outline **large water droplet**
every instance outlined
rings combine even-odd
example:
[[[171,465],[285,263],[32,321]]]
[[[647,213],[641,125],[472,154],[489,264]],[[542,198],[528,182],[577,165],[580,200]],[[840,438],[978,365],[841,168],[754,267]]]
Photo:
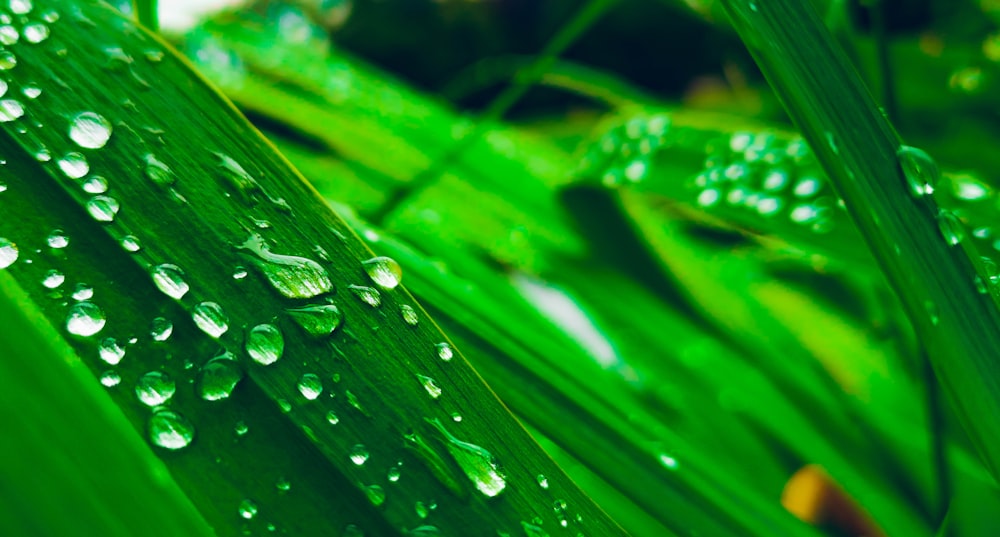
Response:
[[[124,358],[126,351],[124,347],[118,343],[116,339],[108,337],[102,340],[98,349],[100,358],[108,364],[113,366],[118,364]]]
[[[104,147],[111,136],[112,132],[112,126],[110,122],[102,116],[94,112],[86,111],[76,115],[70,122],[69,135],[72,141],[82,148],[97,149]]]
[[[175,265],[171,264],[161,264],[156,266],[152,270],[152,277],[157,288],[166,295],[176,300],[180,300],[189,290],[189,285],[185,282],[183,271]]]
[[[228,324],[229,320],[222,308],[219,304],[212,302],[202,302],[193,307],[192,318],[196,326],[211,337],[217,339],[223,335],[229,328]]]
[[[400,284],[402,277],[402,269],[398,263],[393,259],[389,257],[379,256],[362,262],[363,267],[369,276],[376,284],[384,289],[392,290]]]
[[[281,358],[284,348],[284,340],[280,331],[275,325],[269,324],[260,324],[251,329],[246,341],[246,350],[252,359],[259,364],[266,366],[274,363]]]
[[[150,439],[153,444],[168,450],[178,450],[190,445],[194,438],[195,430],[193,424],[180,414],[164,408],[155,409],[148,422],[147,431]]]
[[[354,464],[359,466],[363,465],[367,461],[369,457],[369,453],[366,447],[362,444],[355,444],[351,450],[349,456],[351,460]]]
[[[106,319],[102,310],[95,303],[84,301],[73,304],[66,317],[66,327],[68,332],[77,336],[84,337],[89,337],[94,335],[101,331],[106,323]]]
[[[275,254],[270,252],[267,246],[259,235],[253,235],[239,248],[249,250],[256,256],[251,258],[254,264],[265,276],[274,289],[288,298],[311,298],[332,291],[333,287],[326,270],[315,261],[302,257]]]
[[[120,205],[116,199],[105,195],[100,195],[90,198],[86,203],[86,208],[89,214],[98,222],[111,222],[115,219],[117,214],[120,209]]]
[[[232,392],[243,377],[243,373],[239,364],[232,353],[227,352],[209,360],[201,369],[199,373],[198,392],[200,397],[207,401],[216,401],[226,399],[231,396]]]
[[[315,400],[322,394],[323,390],[322,382],[318,375],[311,373],[305,373],[300,378],[297,384],[297,388],[302,396],[309,400]]]
[[[379,307],[381,304],[381,296],[378,290],[370,287],[365,286],[349,285],[348,287],[352,293],[365,303],[372,307]]]
[[[151,325],[150,334],[155,341],[166,341],[172,334],[173,326],[171,321],[162,317],[153,318]]]
[[[33,4],[31,0],[9,0],[8,5],[11,12],[16,15],[26,15],[31,12],[33,8]]]
[[[915,197],[932,194],[938,183],[941,173],[935,161],[925,152],[919,148],[903,145],[897,150],[897,157],[911,193]]]
[[[431,378],[423,375],[415,375],[421,384],[430,396],[434,399],[439,398],[442,393],[442,389],[436,385],[435,381]]]
[[[0,269],[5,269],[12,265],[18,259],[19,251],[15,243],[6,238],[0,237]]]
[[[56,162],[63,174],[72,179],[78,179],[84,177],[90,170],[89,164],[83,154],[76,152],[71,152],[60,158]]]
[[[965,228],[957,216],[953,213],[945,209],[940,209],[937,218],[939,229],[942,235],[948,244],[953,246],[958,244],[965,238]]]
[[[138,381],[135,388],[135,392],[138,399],[144,404],[151,407],[156,407],[164,404],[171,399],[176,391],[176,385],[172,378],[163,372],[157,371],[152,371],[143,375]]]
[[[462,441],[453,436],[438,419],[426,420],[437,429],[447,440],[446,446],[455,461],[479,492],[489,497],[494,497],[500,494],[506,487],[506,478],[492,454],[485,449],[477,445]]]
[[[324,337],[329,335],[340,326],[342,319],[342,314],[337,306],[330,304],[315,305],[298,308],[287,309],[286,311],[289,315],[305,332],[314,337]]]

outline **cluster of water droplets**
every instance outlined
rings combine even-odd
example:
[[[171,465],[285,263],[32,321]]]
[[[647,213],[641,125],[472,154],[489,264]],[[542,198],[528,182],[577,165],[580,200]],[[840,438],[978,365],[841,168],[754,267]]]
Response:
[[[583,159],[580,168],[589,171],[598,170],[601,182],[608,187],[640,182],[645,179],[651,168],[651,159],[658,150],[669,145],[671,130],[671,119],[666,113],[633,118],[622,124],[611,128],[597,143],[593,145]]]

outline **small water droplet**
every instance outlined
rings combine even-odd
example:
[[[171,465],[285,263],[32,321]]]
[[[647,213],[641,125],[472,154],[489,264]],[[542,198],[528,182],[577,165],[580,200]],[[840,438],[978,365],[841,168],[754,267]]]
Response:
[[[239,437],[243,437],[249,430],[249,428],[245,421],[239,419],[234,426],[234,433]]]
[[[807,176],[800,179],[793,188],[793,194],[798,197],[809,197],[818,193],[822,187],[822,183],[819,178],[811,176]]]
[[[150,334],[155,341],[165,341],[170,338],[173,328],[172,322],[165,318],[161,317],[153,318],[151,325]]]
[[[452,412],[451,416],[454,422],[458,423],[462,421],[462,415],[457,412]]]
[[[57,270],[52,270],[48,271],[42,281],[43,286],[49,289],[55,289],[61,286],[65,280],[65,276]]]
[[[5,269],[12,265],[18,259],[19,251],[15,243],[6,238],[0,237],[0,269]]]
[[[491,453],[485,449],[477,445],[462,441],[453,436],[438,419],[426,420],[441,433],[447,441],[446,447],[455,461],[465,474],[480,492],[488,497],[494,497],[500,494],[506,487],[506,478],[499,465]]]
[[[447,342],[444,342],[436,344],[437,352],[439,358],[444,361],[450,361],[453,357],[453,350]]]
[[[141,243],[139,239],[133,235],[127,235],[121,239],[121,246],[128,252],[133,253],[138,252],[141,248]]]
[[[18,30],[12,26],[4,24],[6,25],[0,26],[0,45],[12,45],[17,43],[20,37]]]
[[[108,337],[102,340],[98,348],[100,359],[112,366],[117,365],[124,358],[126,351],[125,347],[119,344],[115,338]]]
[[[108,196],[100,195],[90,198],[86,203],[86,208],[89,214],[98,222],[112,222],[120,209],[120,205],[116,199]]]
[[[230,397],[237,384],[243,379],[243,371],[232,353],[226,352],[209,360],[199,371],[198,393],[203,400],[210,401],[224,400]]]
[[[340,326],[343,316],[339,309],[333,304],[317,305],[307,306],[300,308],[291,308],[286,310],[290,317],[309,335],[315,337],[324,337],[330,335]]]
[[[65,155],[56,161],[58,166],[65,176],[71,179],[80,179],[89,173],[90,169],[89,164],[84,155],[78,152],[70,152]]]
[[[143,375],[138,381],[135,388],[135,392],[138,399],[143,403],[151,407],[156,407],[164,404],[171,399],[176,391],[176,385],[172,378],[163,372],[157,371],[151,371]]]
[[[237,266],[234,270],[233,275],[234,280],[243,280],[248,274],[247,270],[241,266]]]
[[[91,302],[83,301],[74,304],[70,309],[66,318],[66,327],[68,332],[74,335],[82,337],[90,337],[100,332],[106,324],[106,319],[102,310],[95,304]]]
[[[417,516],[421,519],[425,519],[429,514],[429,510],[424,502],[420,501],[416,501],[414,505],[415,512]]]
[[[400,312],[404,322],[410,326],[417,326],[419,322],[418,315],[416,311],[412,306],[406,304],[400,305]]]
[[[28,98],[33,100],[40,96],[42,92],[42,89],[36,86],[32,85],[28,85],[22,88],[23,95]]]
[[[362,264],[369,277],[381,288],[389,290],[393,289],[400,284],[402,277],[402,269],[398,263],[390,257],[380,256],[363,261]]]
[[[147,431],[152,444],[170,450],[178,450],[190,445],[194,438],[195,430],[193,424],[180,414],[164,408],[155,409],[148,422]]]
[[[372,307],[379,307],[381,304],[381,296],[378,290],[371,287],[353,285],[349,285],[348,287],[352,293],[365,303]]]
[[[100,378],[100,381],[103,386],[110,388],[118,385],[121,381],[121,377],[117,372],[110,370],[103,372]]]
[[[88,111],[84,111],[74,116],[70,123],[69,130],[69,136],[72,141],[82,148],[93,149],[98,149],[104,147],[110,138],[112,133],[112,126],[110,122],[102,116],[94,112]]]
[[[677,460],[673,457],[665,453],[659,453],[658,458],[659,462],[665,467],[671,470],[675,470],[678,468],[678,464]]]
[[[248,520],[253,519],[257,515],[258,511],[258,506],[253,500],[245,499],[240,502],[238,510],[240,518],[241,517]]]
[[[536,480],[539,486],[543,489],[548,489],[549,487],[549,483],[547,479],[547,477],[542,474],[538,474],[536,477]]]
[[[172,186],[176,181],[176,177],[168,165],[157,159],[155,155],[151,154],[147,154],[143,156],[145,163],[144,172],[147,178],[157,185],[164,187]]]
[[[85,179],[82,185],[84,191],[90,194],[102,194],[108,191],[108,180],[101,176],[92,176]]]
[[[282,255],[271,253],[264,241],[259,235],[253,235],[244,243],[239,248],[249,250],[257,257],[251,259],[254,264],[264,275],[275,290],[289,298],[310,298],[327,293],[333,290],[333,284],[325,269],[318,263],[310,259],[288,255]]]
[[[49,247],[55,249],[62,249],[69,245],[69,238],[61,229],[55,229],[47,236],[46,241]]]
[[[11,12],[16,15],[25,15],[31,12],[33,8],[32,0],[9,0],[8,5]]]
[[[957,216],[953,213],[945,209],[940,209],[937,216],[937,220],[940,232],[948,244],[952,246],[957,245],[965,238],[965,228]]]
[[[251,329],[246,341],[246,351],[254,361],[261,365],[267,366],[272,364],[281,358],[284,348],[284,340],[281,332],[278,327],[272,324],[260,324]]]
[[[332,425],[337,425],[339,422],[339,418],[333,410],[327,412],[326,417],[327,421]]]
[[[397,466],[393,466],[388,469],[387,474],[387,480],[394,483],[399,481],[401,474],[400,468]]]
[[[17,58],[11,51],[2,50],[0,53],[0,71],[6,71],[14,68],[17,64]]]
[[[282,476],[277,479],[275,486],[279,492],[286,492],[290,490],[291,484],[289,480],[286,477]]]
[[[189,286],[184,279],[184,273],[180,268],[172,264],[161,264],[156,266],[152,270],[152,277],[157,288],[166,295],[176,300],[180,300],[189,290]]]
[[[350,459],[354,464],[359,466],[363,465],[367,461],[369,457],[369,453],[366,447],[362,444],[357,444],[352,447],[349,455]]]
[[[919,148],[903,145],[897,150],[897,158],[912,195],[916,197],[932,194],[940,179],[941,173],[935,161],[925,152]]]
[[[72,295],[73,300],[80,301],[88,300],[92,298],[94,294],[93,288],[88,285],[83,283],[79,283],[76,287]]]
[[[217,339],[223,335],[229,328],[228,324],[229,320],[223,309],[219,304],[212,302],[201,302],[194,307],[192,313],[192,318],[196,326],[211,337]]]
[[[386,494],[383,488],[378,485],[370,485],[365,487],[365,492],[370,502],[376,507],[382,505],[386,498]]]
[[[436,385],[435,381],[431,378],[423,375],[416,375],[417,378],[429,395],[434,399],[436,399],[440,397],[442,393],[442,389]]]
[[[315,400],[322,394],[323,390],[322,382],[318,375],[311,373],[305,373],[300,378],[297,384],[297,387],[301,395],[308,400]]]

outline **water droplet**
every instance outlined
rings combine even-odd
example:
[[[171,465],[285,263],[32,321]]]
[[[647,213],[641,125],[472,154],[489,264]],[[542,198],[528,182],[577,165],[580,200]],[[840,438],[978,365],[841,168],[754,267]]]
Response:
[[[280,398],[276,401],[278,405],[280,410],[284,413],[288,413],[291,411],[292,407],[291,403],[283,398]]]
[[[291,298],[310,298],[323,294],[331,292],[333,287],[326,270],[315,261],[302,257],[275,254],[270,252],[262,237],[254,235],[239,248],[249,250],[257,257],[251,259],[255,265],[260,269],[274,289],[286,297]]]
[[[249,430],[248,425],[242,420],[238,420],[234,426],[234,432],[237,436],[241,437],[245,435]]]
[[[169,264],[162,264],[155,266],[152,270],[152,277],[157,288],[166,295],[176,300],[180,300],[189,290],[189,286],[184,280],[184,275],[182,270],[175,265]]]
[[[542,474],[538,474],[536,477],[536,480],[539,486],[543,489],[548,489],[549,487],[549,483],[547,479],[547,477]]]
[[[242,280],[248,275],[247,271],[244,267],[238,266],[234,269],[233,275],[232,275],[235,280]]]
[[[103,386],[110,388],[118,385],[121,381],[121,377],[117,372],[110,370],[103,372],[100,378],[100,381]]]
[[[404,304],[399,307],[399,313],[403,318],[403,322],[411,326],[417,326],[421,319],[417,316],[417,310],[413,309],[413,307],[408,304]]]
[[[272,364],[281,358],[284,348],[284,340],[280,331],[275,325],[269,324],[261,324],[254,327],[247,336],[246,347],[246,351],[254,361],[261,365],[267,366]]]
[[[302,396],[309,400],[315,400],[322,394],[323,390],[322,382],[318,375],[311,373],[305,373],[300,378],[297,384],[297,387]]]
[[[453,350],[447,342],[437,343],[436,346],[438,355],[441,360],[446,361],[450,361],[453,357]]]
[[[71,120],[69,128],[69,136],[72,141],[82,148],[93,149],[98,149],[104,147],[110,138],[112,133],[112,126],[110,122],[102,116],[94,112],[86,111],[78,114]]]
[[[20,37],[19,32],[12,26],[8,25],[0,26],[0,45],[11,45],[16,44]]]
[[[172,378],[163,372],[156,371],[152,371],[143,375],[138,381],[135,388],[136,395],[140,401],[148,406],[153,407],[159,406],[164,404],[171,399],[176,391],[176,385]]]
[[[9,0],[8,6],[11,12],[16,15],[25,15],[31,12],[33,5],[31,0]]]
[[[458,423],[462,421],[462,416],[457,412],[452,412],[451,416],[454,422]]]
[[[49,247],[55,249],[62,249],[69,245],[69,238],[61,229],[55,229],[47,236],[46,241]]]
[[[958,199],[971,202],[980,201],[986,199],[990,193],[989,187],[983,182],[977,178],[969,174],[954,174],[949,177],[953,195]]]
[[[442,393],[442,389],[436,385],[435,381],[431,378],[423,375],[415,375],[429,395],[434,399],[439,398]]]
[[[301,308],[291,308],[285,310],[289,315],[305,332],[314,337],[324,337],[329,335],[335,331],[340,325],[342,321],[342,314],[337,306],[330,304],[306,306]]]
[[[659,462],[665,467],[671,470],[675,470],[678,468],[678,464],[677,460],[673,457],[665,453],[659,453],[658,458]]]
[[[23,34],[26,41],[32,44],[36,44],[45,40],[49,35],[49,28],[44,24],[36,22],[34,23],[30,23],[24,26],[23,30]]]
[[[37,86],[29,85],[22,88],[22,93],[28,98],[33,100],[40,96],[43,90]]]
[[[15,243],[6,238],[0,237],[0,269],[5,269],[12,265],[17,260],[19,255],[19,251]]]
[[[369,453],[366,447],[362,444],[357,444],[352,447],[349,456],[351,460],[354,464],[359,466],[363,465],[367,461],[369,457]]]
[[[82,185],[84,191],[90,194],[102,194],[108,191],[108,180],[101,176],[92,176],[85,179]]]
[[[245,519],[249,520],[253,518],[257,515],[258,511],[258,507],[256,503],[249,499],[243,499],[239,505],[238,511],[240,516]]]
[[[388,469],[387,474],[387,480],[394,483],[399,481],[401,474],[400,468],[397,466],[393,466]]]
[[[819,178],[811,176],[807,176],[800,179],[795,185],[793,189],[793,194],[798,197],[809,197],[818,193],[822,187],[822,183]]]
[[[8,85],[6,81],[0,80],[0,97],[3,97],[6,93],[8,89]]]
[[[61,286],[65,280],[65,276],[60,272],[55,269],[48,271],[42,281],[43,286],[49,289],[55,289]]]
[[[165,318],[161,317],[153,318],[150,331],[151,337],[156,341],[166,341],[171,336],[173,328],[172,322]]]
[[[88,300],[92,298],[94,293],[93,288],[88,285],[83,283],[79,283],[76,287],[72,295],[73,300],[80,301]]]
[[[178,450],[190,445],[194,438],[195,430],[193,424],[180,414],[164,408],[155,410],[149,419],[147,429],[150,440],[155,445],[170,450]]]
[[[378,290],[370,287],[353,285],[349,285],[348,287],[352,293],[365,303],[372,307],[379,307],[381,304],[381,296]]]
[[[506,478],[492,454],[480,446],[459,440],[450,433],[438,419],[426,420],[437,429],[447,440],[446,446],[455,461],[465,474],[480,492],[489,497],[494,497],[500,494],[506,487]]]
[[[219,304],[212,302],[202,302],[193,307],[192,318],[196,326],[211,337],[217,339],[223,335],[229,328],[228,324],[229,320],[222,308]]]
[[[941,173],[935,161],[925,152],[919,148],[903,145],[897,150],[897,158],[912,195],[916,197],[932,194],[938,183]]]
[[[198,394],[205,401],[216,401],[229,398],[237,385],[243,379],[243,371],[232,353],[226,352],[211,359],[199,370]]]
[[[101,331],[106,323],[106,319],[102,310],[95,303],[84,301],[75,303],[70,309],[66,318],[66,327],[68,332],[74,335],[82,337],[89,337],[94,335]]]
[[[414,505],[415,512],[419,518],[424,519],[429,515],[429,510],[424,502],[420,501],[416,501]]]
[[[337,425],[339,422],[339,418],[333,410],[327,412],[326,417],[327,421],[332,425]]]
[[[965,228],[957,216],[953,213],[945,209],[940,209],[937,216],[937,220],[940,232],[948,244],[953,246],[958,244],[965,238]]]
[[[176,177],[168,165],[157,159],[155,155],[151,154],[144,155],[145,167],[144,172],[147,178],[157,185],[164,187],[168,187],[172,185],[176,182]]]
[[[290,490],[291,483],[286,477],[282,476],[276,481],[275,486],[279,492],[286,492]]]
[[[378,485],[370,485],[365,487],[365,492],[370,502],[375,506],[379,506],[383,504],[386,498],[386,494],[383,488]]]
[[[121,246],[128,252],[133,253],[138,252],[141,248],[141,244],[140,240],[136,237],[132,235],[127,235],[121,239]]]
[[[12,52],[4,50],[0,50],[0,71],[5,71],[9,70],[13,68],[17,65],[17,58]]]
[[[385,256],[380,256],[363,261],[362,264],[369,277],[379,286],[384,289],[390,290],[396,287],[400,284],[402,277],[402,269],[398,263],[393,259]]]
[[[116,199],[108,196],[100,195],[90,198],[86,203],[86,208],[89,214],[98,222],[112,222],[120,209],[120,205]]]
[[[70,152],[65,155],[56,162],[63,174],[72,179],[78,179],[84,177],[90,170],[89,164],[83,154],[76,152]]]
[[[985,256],[981,256],[981,261],[985,273],[990,283],[996,285],[1000,280],[1000,269],[996,263],[990,258]]]
[[[108,337],[102,340],[98,348],[100,359],[112,366],[117,365],[125,357],[126,349],[118,343],[116,339]]]

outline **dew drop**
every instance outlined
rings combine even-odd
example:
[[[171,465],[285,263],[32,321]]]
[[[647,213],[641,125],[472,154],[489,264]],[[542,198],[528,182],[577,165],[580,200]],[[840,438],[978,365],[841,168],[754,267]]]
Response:
[[[91,197],[86,203],[86,209],[93,219],[99,222],[111,222],[115,219],[120,208],[118,201],[114,198],[102,195]]]
[[[91,302],[83,301],[74,304],[70,309],[66,318],[66,327],[68,332],[74,335],[82,337],[90,337],[100,332],[106,324],[106,319],[102,310],[95,304]]]
[[[355,444],[352,448],[349,454],[350,459],[354,464],[359,466],[363,465],[367,461],[369,457],[369,453],[366,447],[362,444]]]
[[[9,0],[8,6],[11,12],[16,15],[25,15],[31,12],[33,8],[32,0]]]
[[[275,486],[279,492],[286,492],[290,490],[291,484],[289,480],[283,476],[276,481]]]
[[[968,174],[957,174],[950,177],[950,181],[953,195],[958,199],[965,201],[974,202],[986,199],[990,194],[990,190],[988,186],[977,178]]]
[[[548,480],[546,476],[542,474],[538,474],[536,477],[536,480],[539,486],[543,489],[547,489],[549,488],[549,484]]]
[[[17,65],[17,60],[16,56],[12,53],[8,51],[4,50],[0,50],[0,71],[5,71],[9,70],[13,68]]]
[[[492,454],[480,446],[459,440],[450,433],[438,419],[426,420],[441,433],[447,441],[446,447],[455,461],[479,492],[488,497],[494,497],[500,494],[506,487],[506,478]]]
[[[180,300],[189,290],[189,286],[184,279],[183,271],[175,265],[169,264],[161,264],[156,266],[152,270],[152,278],[157,288],[166,295],[176,300]]]
[[[108,337],[102,340],[98,348],[99,356],[106,364],[114,366],[118,364],[125,357],[126,349],[118,343],[116,339]]]
[[[256,503],[252,500],[248,499],[243,499],[239,505],[238,511],[240,517],[248,520],[252,519],[257,515],[258,511],[258,507]]]
[[[5,269],[12,265],[18,259],[19,251],[15,243],[6,238],[0,237],[0,269]]]
[[[92,176],[85,179],[82,185],[84,191],[90,194],[102,194],[108,191],[108,180],[101,176]]]
[[[248,274],[245,268],[241,266],[237,266],[234,270],[232,277],[236,280],[243,280]]]
[[[41,42],[48,38],[50,32],[48,27],[44,24],[35,22],[37,23],[30,23],[24,26],[23,30],[23,34],[26,41],[32,44],[36,44]]]
[[[253,234],[240,248],[252,252],[255,257],[251,258],[254,264],[265,276],[273,288],[284,296],[290,298],[310,298],[323,294],[331,292],[333,287],[326,270],[315,261],[302,257],[275,254],[270,252],[262,237]]]
[[[19,32],[12,26],[8,25],[0,26],[0,45],[11,45],[16,44],[20,37]]]
[[[246,344],[246,351],[254,361],[261,365],[265,366],[273,364],[281,358],[284,348],[284,340],[281,332],[274,324],[260,324],[251,329],[247,337]]]
[[[168,450],[178,450],[190,445],[194,438],[195,430],[193,424],[180,414],[164,408],[155,410],[149,419],[147,429],[150,440],[155,445]]]
[[[110,122],[102,116],[94,112],[86,111],[78,114],[71,120],[69,128],[69,136],[72,141],[82,148],[91,149],[98,149],[104,147],[110,138],[112,133],[112,126]]]
[[[339,418],[334,411],[328,411],[326,415],[326,418],[328,422],[332,425],[337,425],[339,422]]]
[[[932,194],[940,179],[941,173],[935,161],[925,152],[919,148],[903,145],[897,150],[897,158],[912,195],[916,197]]]
[[[442,393],[442,389],[436,385],[435,381],[431,378],[423,375],[415,375],[421,384],[427,392],[431,397],[431,398],[436,399],[440,397]]]
[[[153,339],[160,342],[165,341],[172,335],[173,327],[172,322],[165,318],[161,317],[153,318],[151,325],[150,334]]]
[[[43,90],[37,86],[29,85],[22,88],[22,93],[28,98],[33,100],[40,96]]]
[[[986,275],[989,281],[992,285],[996,285],[1000,280],[1000,269],[996,263],[991,258],[984,256],[980,257]]]
[[[398,263],[390,257],[381,256],[372,258],[362,262],[362,265],[369,276],[379,287],[389,290],[393,289],[400,284],[402,277],[402,269]]]
[[[323,390],[322,382],[318,375],[311,373],[305,373],[300,378],[297,384],[297,387],[301,395],[308,400],[315,400],[322,394]]]
[[[133,253],[138,252],[141,248],[141,243],[137,236],[131,235],[127,235],[121,239],[121,244],[122,248],[128,252]]]
[[[419,322],[419,318],[417,313],[415,309],[411,306],[406,304],[400,305],[400,311],[402,318],[407,325],[412,326],[417,326]]]
[[[243,379],[243,373],[239,364],[232,353],[226,352],[211,359],[199,371],[198,394],[203,400],[210,401],[224,400],[230,397],[238,383]]]
[[[0,100],[0,123],[10,122],[21,118],[24,114],[24,110],[23,106],[19,101],[11,99]]]
[[[76,283],[76,288],[73,292],[73,299],[78,301],[83,300],[89,300],[94,297],[94,288],[84,283]]]
[[[382,305],[382,295],[373,287],[366,287],[359,285],[348,285],[347,288],[351,290],[351,292],[363,302],[374,308],[376,308]]]
[[[391,466],[387,472],[387,480],[394,483],[399,481],[401,474],[400,468],[397,466]]]
[[[135,388],[135,392],[138,399],[144,404],[150,407],[156,407],[164,404],[171,399],[176,391],[176,385],[172,378],[163,372],[155,371],[151,371],[143,375],[138,381]]]
[[[121,378],[119,374],[114,371],[108,370],[101,374],[100,381],[103,386],[110,388],[116,386],[121,383]]]
[[[63,174],[72,179],[78,179],[84,177],[90,170],[89,164],[83,154],[76,152],[70,152],[65,155],[56,162]]]
[[[61,229],[55,229],[47,236],[46,241],[49,247],[55,249],[62,249],[69,245],[69,238]]]
[[[234,426],[234,432],[237,436],[241,437],[245,435],[249,430],[249,428],[245,421],[239,419]]]
[[[800,179],[793,188],[793,194],[798,197],[807,197],[815,195],[820,191],[822,184],[819,178],[808,176]]]
[[[370,502],[376,507],[382,505],[386,498],[386,494],[383,488],[378,485],[370,485],[365,487],[365,492]]]
[[[416,501],[414,505],[414,509],[416,514],[420,519],[426,519],[429,515],[429,510],[424,502],[420,501]]]
[[[65,280],[65,276],[57,270],[52,270],[48,271],[42,281],[43,286],[49,289],[55,289],[61,286]]]
[[[201,302],[194,307],[192,313],[192,318],[196,326],[211,337],[217,339],[223,335],[229,328],[228,324],[229,320],[222,308],[219,304],[212,302]]]
[[[658,459],[661,464],[668,469],[672,470],[676,470],[678,467],[678,461],[674,457],[669,455],[665,453],[661,453],[658,455]]]
[[[948,244],[952,246],[957,245],[965,238],[965,230],[963,225],[957,216],[953,213],[945,209],[940,209],[937,216],[937,220],[940,232]]]
[[[450,361],[453,357],[453,350],[447,342],[444,342],[436,344],[437,352],[439,358],[444,361]]]
[[[317,305],[307,306],[300,308],[285,309],[289,316],[309,335],[315,337],[324,337],[330,335],[340,326],[343,317],[341,312],[338,307],[332,304]]]
[[[159,186],[166,187],[173,185],[176,181],[176,177],[168,165],[157,159],[155,155],[151,154],[144,155],[145,167],[144,172],[147,178],[155,184]]]

